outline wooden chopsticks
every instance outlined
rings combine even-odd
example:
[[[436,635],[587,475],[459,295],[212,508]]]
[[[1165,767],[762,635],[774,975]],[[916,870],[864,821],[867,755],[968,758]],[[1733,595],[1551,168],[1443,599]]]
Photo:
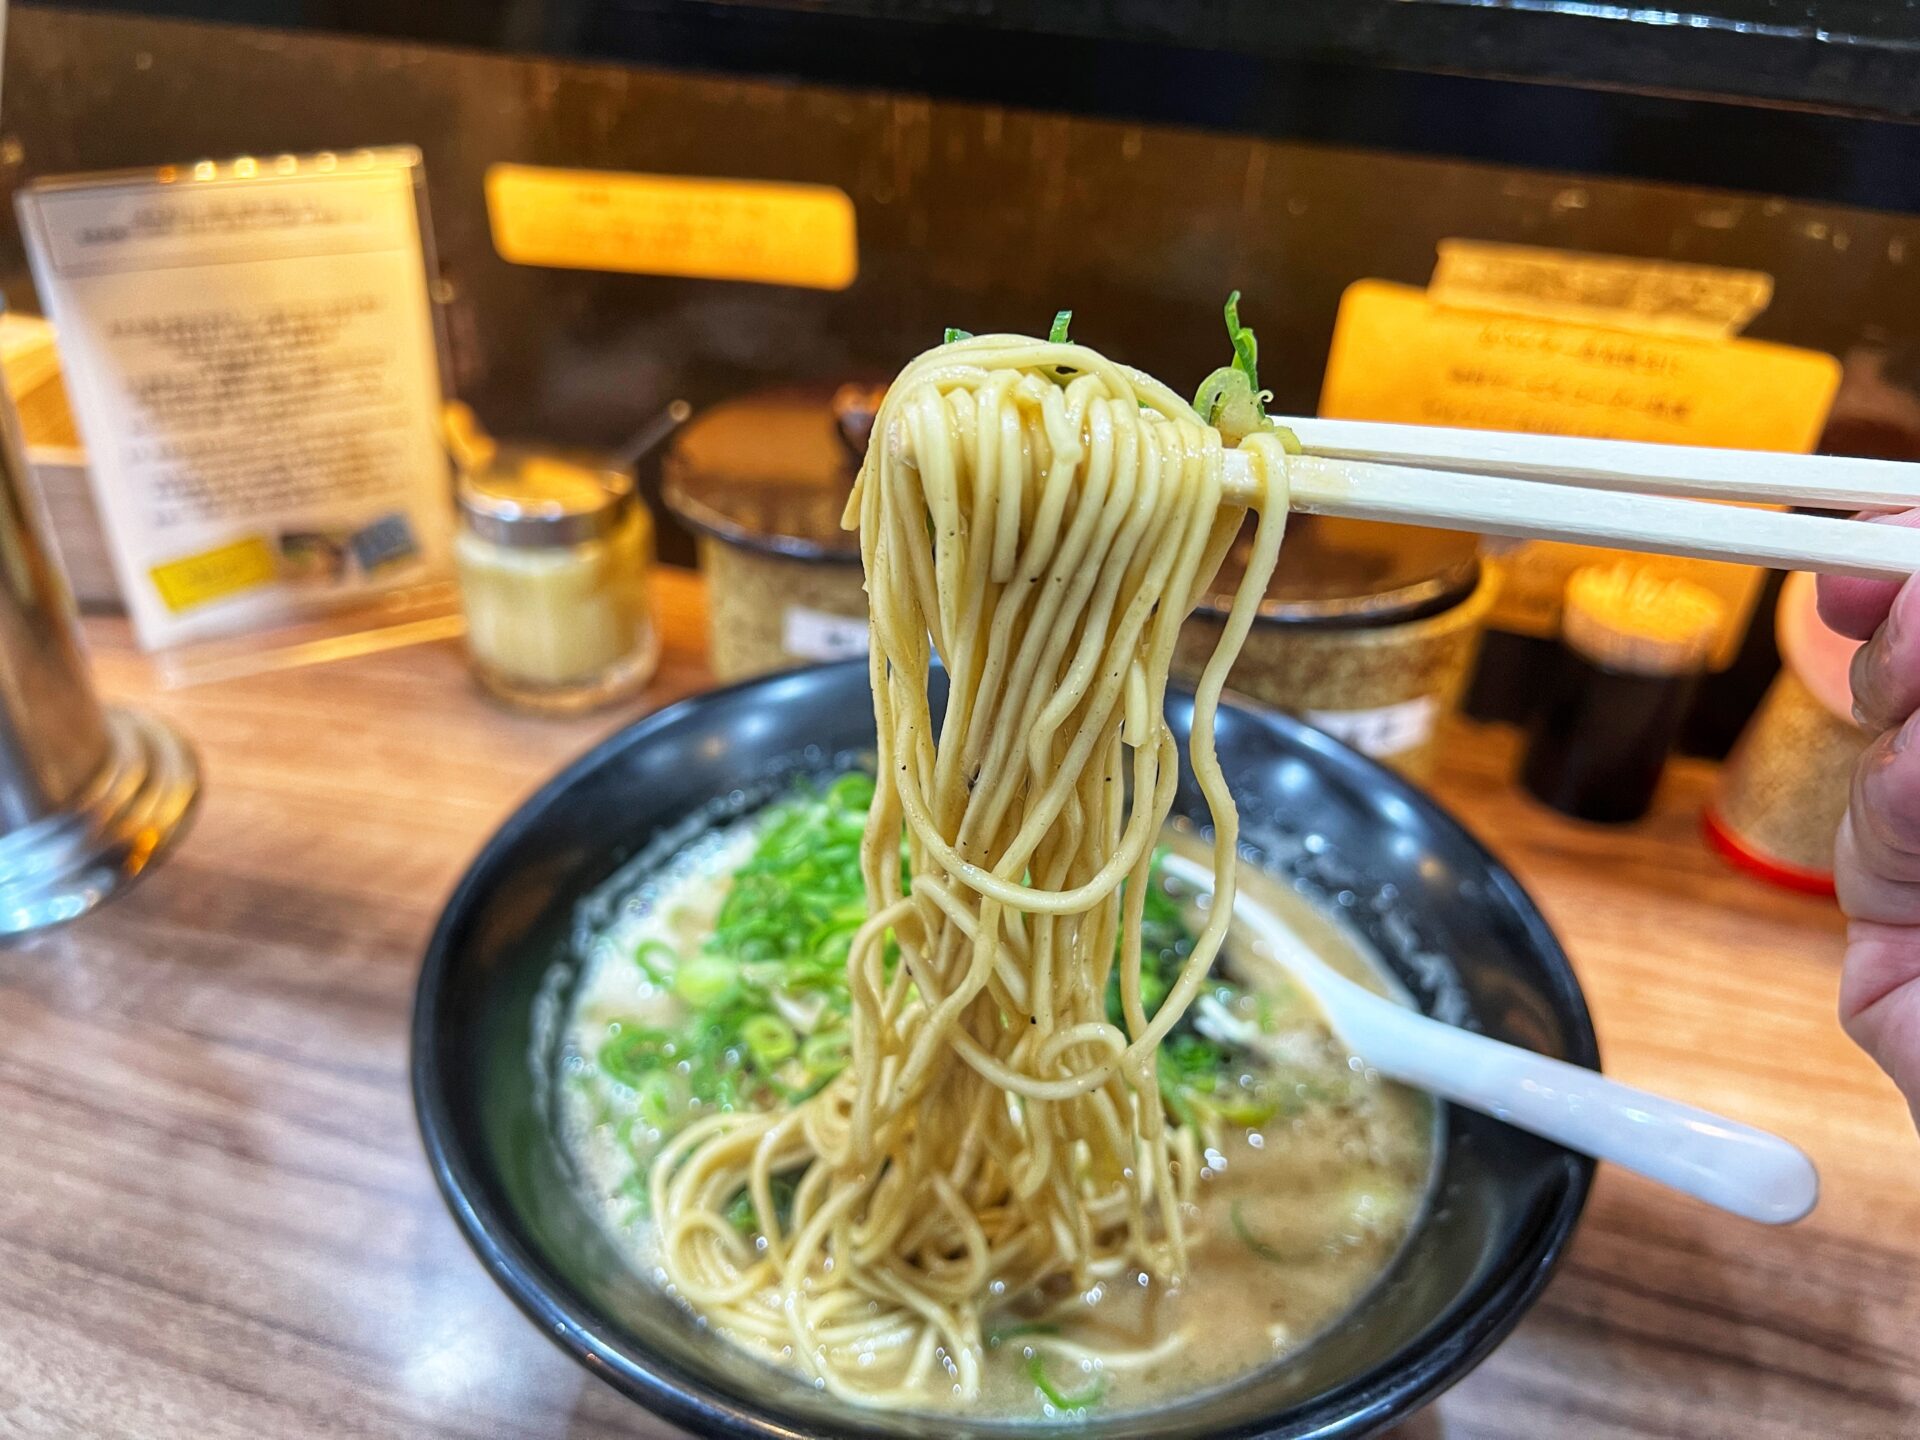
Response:
[[[1308,452],[1288,464],[1291,507],[1302,512],[1414,524],[1520,538],[1552,540],[1875,579],[1901,579],[1920,571],[1920,530],[1841,519],[1698,503],[1699,499],[1737,500],[1835,509],[1920,507],[1920,465],[1842,457],[1805,456],[1356,422],[1287,419]],[[1244,452],[1228,452],[1227,491],[1249,500],[1257,480]]]
[[[1328,458],[1383,462],[1637,493],[1768,503],[1846,511],[1920,506],[1920,465],[1886,460],[1789,454],[1351,421],[1289,418],[1278,421],[1293,430],[1309,454]]]

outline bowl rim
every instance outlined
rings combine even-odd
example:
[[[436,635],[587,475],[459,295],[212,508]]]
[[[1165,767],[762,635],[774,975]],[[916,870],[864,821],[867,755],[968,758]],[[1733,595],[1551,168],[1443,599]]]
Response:
[[[797,1440],[804,1435],[775,1405],[754,1405],[688,1374],[650,1350],[629,1348],[600,1332],[596,1309],[534,1252],[515,1216],[490,1202],[474,1157],[458,1145],[438,1032],[439,1008],[458,935],[504,857],[558,796],[613,757],[731,696],[799,676],[867,668],[867,660],[854,659],[759,675],[679,699],[634,720],[593,745],[527,796],[481,846],[450,893],[434,925],[420,968],[410,1029],[410,1090],[425,1155],[444,1202],[485,1271],[546,1337],[594,1375],[656,1415],[700,1437]],[[1351,1398],[1356,1404],[1305,1429],[1276,1430],[1264,1422],[1219,1432],[1223,1440],[1250,1440],[1283,1433],[1291,1440],[1354,1440],[1415,1412],[1462,1378],[1513,1330],[1558,1268],[1589,1196],[1597,1162],[1567,1150],[1568,1176],[1563,1192],[1537,1222],[1508,1271],[1455,1327],[1419,1343],[1400,1382],[1374,1384]],[[1544,964],[1556,1013],[1566,1024],[1568,1060],[1598,1070],[1601,1060],[1591,1015],[1574,969],[1544,916],[1506,865],[1432,796],[1397,772],[1292,716],[1229,694],[1221,705],[1307,749],[1346,778],[1382,783],[1429,824],[1447,832],[1484,866],[1487,887],[1514,913]],[[1084,1427],[1033,1425],[1034,1440],[1075,1433]],[[1339,1387],[1302,1402],[1309,1408],[1340,1397],[1351,1387]],[[1176,683],[1168,693],[1191,695]]]

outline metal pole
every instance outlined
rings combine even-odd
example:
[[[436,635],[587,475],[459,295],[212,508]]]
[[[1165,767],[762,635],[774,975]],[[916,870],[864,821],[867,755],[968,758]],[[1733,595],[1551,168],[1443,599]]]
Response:
[[[43,516],[31,482],[12,398],[0,384],[0,936],[24,933],[78,917],[100,904],[145,870],[178,834],[197,794],[198,776],[193,754],[171,729],[155,718],[101,706],[79,645],[70,595],[45,540]]]

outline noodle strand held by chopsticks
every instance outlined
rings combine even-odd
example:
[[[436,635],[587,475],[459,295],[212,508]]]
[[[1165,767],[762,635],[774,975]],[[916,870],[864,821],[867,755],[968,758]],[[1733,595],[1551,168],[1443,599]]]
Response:
[[[1193,1138],[1170,1127],[1156,1085],[1157,1047],[1203,984],[1231,916],[1238,823],[1212,743],[1218,697],[1274,566],[1285,518],[1285,451],[1273,435],[1247,437],[1266,480],[1251,562],[1195,701],[1190,760],[1214,821],[1215,900],[1195,947],[1158,1010],[1145,1011],[1140,980],[1142,909],[1152,851],[1175,797],[1178,751],[1162,710],[1177,633],[1244,520],[1222,497],[1223,439],[1167,388],[1076,345],[989,335],[942,346],[911,363],[888,392],[847,515],[860,529],[870,606],[878,775],[861,854],[870,917],[850,952],[851,1058],[844,1072],[795,1111],[717,1115],[680,1135],[653,1168],[651,1200],[671,1284],[722,1333],[782,1347],[825,1388],[859,1404],[911,1406],[941,1371],[964,1399],[979,1393],[984,1312],[1053,1281],[1083,1287],[1132,1270],[1172,1279],[1186,1262],[1180,1203],[1192,1187]],[[723,1211],[745,1188],[760,1236],[744,1241]],[[936,728],[927,689],[935,656],[947,671],[950,698]],[[1118,964],[1124,1027],[1109,1022],[1104,996]],[[790,1215],[775,1214],[773,1176],[795,1179]],[[904,838],[913,885],[903,893],[899,858]]]

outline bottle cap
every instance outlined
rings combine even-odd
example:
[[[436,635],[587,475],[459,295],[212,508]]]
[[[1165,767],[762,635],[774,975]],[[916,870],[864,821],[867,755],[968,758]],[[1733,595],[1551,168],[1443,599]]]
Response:
[[[1561,632],[1567,646],[1590,661],[1612,670],[1652,676],[1680,675],[1700,671],[1714,648],[1724,617],[1724,605],[1712,592],[1688,581],[1660,576],[1638,565],[1622,563],[1584,567],[1574,573],[1566,585]]]

